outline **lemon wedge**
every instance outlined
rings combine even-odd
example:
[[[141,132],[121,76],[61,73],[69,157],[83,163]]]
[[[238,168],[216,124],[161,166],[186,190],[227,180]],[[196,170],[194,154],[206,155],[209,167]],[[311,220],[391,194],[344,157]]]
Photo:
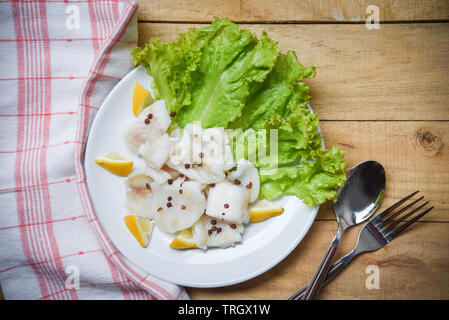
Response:
[[[136,81],[136,84],[134,88],[133,97],[133,105],[132,110],[134,115],[136,116],[145,108],[154,102],[154,100],[150,92],[144,88],[138,83]]]
[[[117,175],[125,177],[129,175],[132,171],[133,167],[133,161],[130,161],[124,158],[119,154],[114,151],[100,156],[99,156],[94,159],[96,163],[111,172]]]
[[[181,231],[177,237],[173,239],[174,240],[170,243],[170,247],[181,250],[183,249],[187,249],[198,248],[193,239],[193,235],[191,229],[186,229],[182,231]]]
[[[142,247],[147,248],[150,241],[152,232],[154,225],[154,221],[149,221],[143,218],[133,215],[128,215],[124,217],[126,225],[130,231],[138,241]]]
[[[258,200],[252,207],[249,212],[250,218],[250,222],[252,223],[256,223],[264,221],[272,217],[277,216],[283,213],[284,209],[278,205],[274,203],[264,199],[262,200]]]

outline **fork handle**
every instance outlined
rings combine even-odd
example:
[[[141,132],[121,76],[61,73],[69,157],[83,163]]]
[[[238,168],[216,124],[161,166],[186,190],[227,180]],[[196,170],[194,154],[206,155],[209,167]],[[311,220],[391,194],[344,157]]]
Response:
[[[339,241],[338,235],[332,243],[328,249],[321,262],[303,296],[302,300],[314,300],[318,295],[322,287],[323,283],[330,268],[334,260],[335,255],[338,247]]]
[[[332,265],[324,281],[324,286],[328,283],[337,275],[343,270],[346,265],[341,259]],[[288,299],[289,300],[301,300],[306,290],[310,283],[308,283],[299,290]]]

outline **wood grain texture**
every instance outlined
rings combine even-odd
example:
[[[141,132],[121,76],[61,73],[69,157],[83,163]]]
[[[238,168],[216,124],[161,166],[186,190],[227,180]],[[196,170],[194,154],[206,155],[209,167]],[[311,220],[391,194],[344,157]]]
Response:
[[[404,24],[382,25],[380,30],[367,30],[364,25],[243,25],[242,28],[248,28],[259,34],[265,29],[283,51],[294,50],[303,64],[307,66],[312,64],[316,66],[317,74],[315,78],[307,81],[311,88],[311,105],[322,120],[449,120],[449,23],[433,23],[431,24]],[[165,24],[139,23],[140,45],[154,37],[159,37],[165,40],[174,40],[177,34],[197,25],[185,24]]]
[[[348,169],[365,160],[375,160],[381,163],[386,171],[387,183],[385,196],[381,207],[385,208],[416,190],[420,190],[422,195],[436,208],[424,218],[425,221],[449,221],[449,203],[448,199],[449,189],[449,122],[403,121],[322,121],[320,125],[325,139],[326,147],[335,145],[345,150],[345,158]],[[330,203],[323,205],[318,215],[318,219],[335,219]]]
[[[150,21],[181,22],[208,22],[213,20],[214,16],[227,17],[236,22],[346,22],[365,22],[367,15],[366,10],[369,5],[378,5],[381,21],[449,20],[449,2],[445,0],[393,0],[389,1],[375,0],[362,0],[358,1],[342,0],[308,0],[304,1],[284,0],[279,0],[275,2],[271,0],[173,0],[141,0],[139,6],[139,20]]]
[[[447,272],[449,265],[449,239],[447,235],[449,231],[449,223],[418,222],[387,246],[375,252],[367,253],[356,258],[345,270],[323,289],[320,295],[320,299],[449,299],[449,276]],[[313,274],[336,231],[338,225],[333,221],[316,221],[305,238],[295,250],[284,260],[271,270],[253,279],[237,285],[221,288],[206,289],[188,288],[187,290],[193,299],[286,299],[311,279]],[[343,238],[337,253],[338,258],[350,251],[356,242],[359,226],[348,230]],[[380,289],[366,289],[365,282],[368,276],[365,269],[371,265],[379,267],[380,283]]]

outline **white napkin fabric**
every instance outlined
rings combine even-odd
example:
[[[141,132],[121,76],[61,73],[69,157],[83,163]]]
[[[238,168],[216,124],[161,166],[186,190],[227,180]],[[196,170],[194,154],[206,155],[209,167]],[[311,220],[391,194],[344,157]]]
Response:
[[[78,0],[73,2],[65,0],[40,1],[36,0],[16,1],[0,1],[0,230],[0,285],[6,299],[189,299],[183,288],[157,279],[137,268],[118,253],[103,231],[91,204],[86,184],[83,166],[83,156],[90,125],[107,94],[132,67],[129,50],[137,45],[137,2],[130,0]]]

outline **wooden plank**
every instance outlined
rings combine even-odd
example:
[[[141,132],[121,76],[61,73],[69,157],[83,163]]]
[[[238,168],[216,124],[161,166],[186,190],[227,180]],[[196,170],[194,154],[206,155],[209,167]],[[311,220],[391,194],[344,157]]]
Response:
[[[422,219],[429,221],[449,221],[449,204],[447,196],[449,192],[449,132],[449,122],[424,122],[416,121],[410,122],[370,121],[322,121],[321,126],[325,140],[326,146],[336,145],[344,150],[348,169],[360,162],[367,160],[377,160],[385,167],[387,178],[387,185],[383,207],[387,207],[415,190],[420,190],[425,197],[435,208],[430,214]],[[323,219],[333,219],[334,215],[331,209],[331,205],[327,204],[321,208],[318,218]]]
[[[248,0],[244,1],[236,0],[141,0],[139,6],[139,19],[147,21],[182,22],[208,22],[213,20],[214,16],[227,17],[237,22],[362,22],[366,21],[368,5],[375,5],[379,8],[380,20],[387,21],[443,20],[449,18],[449,2],[444,0],[394,0],[390,1],[372,0],[351,1],[347,0],[296,1],[288,0],[279,0],[274,3],[272,0]]]
[[[265,29],[283,50],[295,50],[301,62],[305,65],[315,65],[317,69],[317,77],[307,81],[311,88],[312,99],[310,104],[322,120],[449,120],[449,24],[443,23],[434,24],[404,24],[382,25],[380,30],[369,30],[362,25],[243,25],[259,34]],[[140,45],[154,37],[159,37],[165,40],[174,40],[178,33],[186,31],[190,27],[199,25],[183,24],[165,24],[139,23]]]
[[[323,289],[319,299],[449,299],[449,275],[447,271],[449,263],[449,223],[418,222],[406,232],[385,247],[375,252],[365,254],[358,257],[335,279]],[[286,299],[311,279],[313,274],[336,231],[336,223],[332,221],[316,221],[305,238],[295,250],[281,263],[269,271],[253,279],[237,285],[221,288],[206,289],[188,288],[188,292],[193,299]],[[347,231],[337,253],[338,258],[350,251],[354,246],[358,233],[358,226]],[[380,279],[379,289],[367,289],[365,283],[368,276],[366,269],[371,265],[378,267]]]

